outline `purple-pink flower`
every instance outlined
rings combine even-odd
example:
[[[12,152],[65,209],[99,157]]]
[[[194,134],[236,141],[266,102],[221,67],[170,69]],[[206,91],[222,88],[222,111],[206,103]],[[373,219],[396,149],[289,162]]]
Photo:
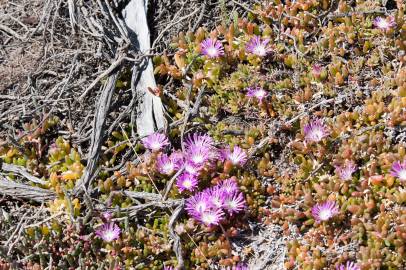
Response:
[[[173,270],[175,269],[171,266],[164,266],[163,270]]]
[[[168,156],[165,154],[160,154],[162,155],[158,156],[156,165],[159,172],[160,173],[166,175],[170,175],[180,168],[180,164],[177,156],[175,155]]]
[[[225,195],[224,203],[224,207],[230,215],[236,214],[240,212],[245,209],[246,205],[245,204],[245,200],[243,194],[240,192],[235,192],[226,196]]]
[[[221,209],[215,208],[210,208],[200,213],[198,220],[207,226],[219,225],[220,223],[224,218],[224,213]]]
[[[186,149],[191,149],[189,148],[196,147],[211,148],[214,146],[214,142],[212,138],[209,135],[205,134],[194,133],[193,135],[188,135],[186,139],[185,140],[186,145]]]
[[[217,225],[225,218],[225,214],[227,213],[231,216],[240,212],[247,208],[243,194],[239,191],[236,181],[229,179],[213,187],[204,189],[203,191],[197,193],[186,200],[185,208],[189,215],[196,220],[208,226]]]
[[[224,49],[222,44],[218,40],[210,39],[212,38],[208,38],[203,41],[200,43],[201,53],[209,58],[217,58],[223,55],[224,55]]]
[[[245,151],[241,148],[238,146],[234,146],[232,152],[230,148],[226,149],[223,150],[221,154],[223,160],[228,160],[234,165],[243,165],[246,163],[247,159],[247,155]]]
[[[186,204],[185,208],[190,216],[207,226],[217,225],[223,220],[224,216],[224,212],[211,203],[206,192],[200,192],[191,197],[186,200]]]
[[[95,234],[104,240],[104,241],[109,242],[110,242],[119,238],[121,231],[121,229],[114,223],[105,223],[107,224],[103,224],[100,228],[96,230]]]
[[[211,149],[204,147],[191,146],[193,147],[189,148],[186,157],[186,159],[191,162],[197,165],[197,166],[201,166],[205,164],[210,158],[211,157],[210,153]]]
[[[219,188],[219,186],[214,186],[216,187],[209,188],[204,191],[204,194],[211,204],[218,208],[222,208],[224,205],[225,200],[227,195],[224,191]]]
[[[339,176],[341,180],[346,181],[351,180],[352,178],[352,174],[357,170],[357,166],[351,161],[347,161],[341,166],[335,166],[336,171],[335,169],[337,175]]]
[[[250,40],[246,45],[246,51],[252,54],[262,57],[266,55],[270,50],[268,46],[270,39],[263,39],[261,42],[261,38],[259,36],[255,36],[250,39]]]
[[[327,202],[316,204],[312,209],[312,214],[316,221],[320,222],[329,220],[331,218],[339,213],[339,209],[335,201],[325,201]]]
[[[244,263],[238,263],[237,265],[230,267],[232,266],[229,266],[225,268],[222,269],[225,270],[249,270],[248,266]]]
[[[185,208],[189,215],[196,219],[200,216],[201,213],[211,208],[212,206],[211,202],[207,199],[206,194],[200,192],[190,197],[186,200]]]
[[[164,134],[158,133],[154,133],[143,139],[142,140],[144,147],[153,151],[158,151],[162,149],[164,147],[170,144],[167,138]]]
[[[268,94],[263,88],[259,87],[248,87],[247,90],[247,96],[251,98],[252,97],[256,98],[260,102],[262,102],[264,98],[265,98],[269,95]]]
[[[329,135],[329,132],[327,127],[323,122],[321,119],[317,119],[313,120],[304,126],[304,133],[306,141],[313,142],[318,142]]]
[[[179,176],[178,176],[176,184],[180,192],[185,192],[183,191],[187,190],[191,192],[193,191],[197,188],[198,182],[197,177],[194,175],[186,173],[183,173]]]
[[[337,270],[358,270],[362,269],[355,263],[350,261],[347,261],[346,264],[341,264],[341,265],[336,267]]]
[[[182,152],[178,151],[175,151],[171,153],[170,158],[172,161],[180,167],[183,164],[184,160],[184,154]]]
[[[185,172],[190,174],[193,175],[199,175],[200,170],[204,167],[201,165],[197,165],[191,161],[190,160],[186,160],[181,166],[182,167],[183,165]]]
[[[390,16],[386,18],[380,17],[376,17],[373,22],[373,23],[378,29],[385,30],[389,30],[395,26],[396,24],[395,20],[393,16]]]
[[[238,184],[237,183],[233,178],[230,178],[223,181],[218,185],[220,189],[226,193],[226,194],[230,195],[239,190],[238,188]]]
[[[392,164],[391,173],[391,175],[398,178],[403,181],[406,181],[406,159],[402,161],[404,162],[397,161]]]

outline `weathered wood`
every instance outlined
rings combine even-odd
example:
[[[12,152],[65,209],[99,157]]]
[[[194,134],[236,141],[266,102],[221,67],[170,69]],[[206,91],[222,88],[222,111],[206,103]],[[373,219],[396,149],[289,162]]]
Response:
[[[132,87],[135,87],[136,93],[137,94],[136,123],[138,135],[142,137],[150,134],[154,132],[158,129],[164,129],[166,125],[166,120],[164,116],[164,109],[160,98],[152,94],[147,88],[154,89],[157,87],[153,72],[153,67],[151,59],[147,58],[140,63],[134,66],[133,70]],[[147,10],[147,2],[143,0],[131,0],[122,12],[123,17],[129,34],[130,39],[134,48],[142,53],[148,54],[150,49],[150,35],[146,16]]]
[[[177,264],[177,269],[185,269],[184,262],[183,253],[180,236],[176,233],[175,228],[175,223],[179,218],[183,212],[184,210],[184,201],[182,201],[182,202],[175,210],[172,214],[170,218],[169,225],[168,223],[170,237],[172,238],[174,242],[173,246],[173,250],[175,253],[177,260],[178,266]]]
[[[118,73],[116,70],[108,79],[99,98],[99,100],[96,109],[93,125],[93,130],[91,136],[91,144],[88,156],[88,162],[84,172],[80,180],[76,183],[75,190],[76,194],[84,190],[87,190],[91,182],[94,177],[97,167],[105,132],[105,123],[111,102],[112,96],[114,92],[115,86],[118,77]]]
[[[32,175],[23,167],[12,164],[2,163],[1,166],[0,166],[2,171],[6,172],[10,172],[21,175],[22,176],[28,180],[34,183],[45,185],[49,182],[40,179]]]
[[[11,181],[0,175],[0,194],[4,194],[16,198],[35,201],[40,203],[48,201],[54,199],[56,195],[53,191],[48,190],[23,184],[17,182]]]

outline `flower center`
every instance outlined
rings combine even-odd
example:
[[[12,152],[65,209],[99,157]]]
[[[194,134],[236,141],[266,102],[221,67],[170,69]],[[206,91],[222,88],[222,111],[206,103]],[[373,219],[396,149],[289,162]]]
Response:
[[[379,21],[378,24],[380,28],[388,28],[389,27],[389,23],[385,20],[383,19]]]
[[[323,131],[319,129],[315,129],[311,132],[311,136],[314,141],[320,141],[323,137]]]
[[[402,169],[399,173],[399,179],[404,180],[406,180],[406,169]]]
[[[203,213],[202,217],[202,221],[206,224],[211,224],[215,223],[216,219],[215,215],[211,213]]]
[[[171,173],[174,169],[174,164],[169,162],[169,163],[164,164],[163,169],[166,173]]]
[[[155,141],[151,143],[151,146],[152,150],[159,150],[161,148],[161,144],[159,142]]]
[[[237,203],[234,201],[229,201],[228,204],[228,208],[231,209],[236,209],[237,207]]]
[[[105,231],[104,237],[106,241],[112,241],[114,239],[115,235],[113,231],[107,231],[106,233]]]
[[[195,154],[192,159],[194,163],[199,164],[203,163],[204,161],[204,156],[201,154]]]
[[[261,45],[257,45],[254,49],[254,54],[255,54],[259,56],[264,56],[266,55],[266,51],[265,46]]]
[[[209,47],[207,50],[207,54],[211,57],[216,57],[217,55],[217,49],[214,47]]]
[[[188,179],[183,182],[183,186],[187,189],[190,189],[192,186],[192,181],[191,183],[190,179]]]
[[[261,90],[260,90],[256,92],[255,95],[257,98],[261,98],[265,97],[266,93],[265,91]]]
[[[322,220],[324,221],[327,220],[331,217],[331,214],[329,210],[327,209],[323,209],[325,210],[321,210],[319,216],[321,221]]]

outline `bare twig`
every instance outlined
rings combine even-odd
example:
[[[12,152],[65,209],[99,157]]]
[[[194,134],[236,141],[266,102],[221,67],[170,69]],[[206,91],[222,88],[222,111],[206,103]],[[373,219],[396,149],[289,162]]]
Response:
[[[48,183],[48,182],[42,180],[32,175],[28,172],[26,170],[24,167],[19,166],[12,164],[3,163],[1,164],[1,169],[7,172],[11,172],[16,173],[24,177],[28,180],[34,183],[44,185]]]
[[[177,259],[178,265],[177,264],[178,269],[184,269],[184,265],[183,252],[181,242],[181,240],[179,236],[175,231],[174,229],[174,225],[175,223],[182,213],[184,208],[184,201],[182,201],[175,210],[170,218],[168,226],[169,228],[169,232],[172,239],[174,240],[173,249],[175,253]]]
[[[38,202],[45,202],[51,200],[55,198],[55,193],[49,190],[36,187],[30,186],[12,181],[7,179],[0,175],[0,193],[13,197],[23,199],[30,200]]]

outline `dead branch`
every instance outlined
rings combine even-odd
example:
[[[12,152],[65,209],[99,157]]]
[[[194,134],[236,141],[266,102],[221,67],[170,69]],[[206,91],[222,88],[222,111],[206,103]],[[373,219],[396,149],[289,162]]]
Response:
[[[172,214],[170,218],[168,226],[169,228],[169,232],[172,239],[174,240],[173,249],[175,253],[177,259],[178,265],[178,269],[184,269],[184,265],[183,252],[181,242],[181,240],[179,236],[175,231],[174,229],[174,225],[177,220],[181,215],[184,209],[184,200],[182,200],[178,206]]]
[[[47,201],[52,200],[57,196],[54,192],[49,190],[36,187],[30,186],[12,181],[0,175],[0,193],[5,194],[5,195],[26,200],[30,200],[41,203]]]
[[[18,174],[22,176],[31,182],[43,185],[49,183],[36,177],[27,172],[25,168],[20,166],[14,165],[15,164],[0,163],[1,170],[5,171],[6,172],[10,172]]]
[[[77,194],[82,189],[87,190],[90,184],[95,172],[98,165],[98,161],[99,159],[101,146],[103,142],[105,125],[106,117],[109,109],[117,78],[118,78],[118,72],[111,75],[106,83],[100,96],[93,123],[93,131],[91,137],[91,145],[88,157],[88,163],[82,176],[80,180],[76,184],[74,193]]]

